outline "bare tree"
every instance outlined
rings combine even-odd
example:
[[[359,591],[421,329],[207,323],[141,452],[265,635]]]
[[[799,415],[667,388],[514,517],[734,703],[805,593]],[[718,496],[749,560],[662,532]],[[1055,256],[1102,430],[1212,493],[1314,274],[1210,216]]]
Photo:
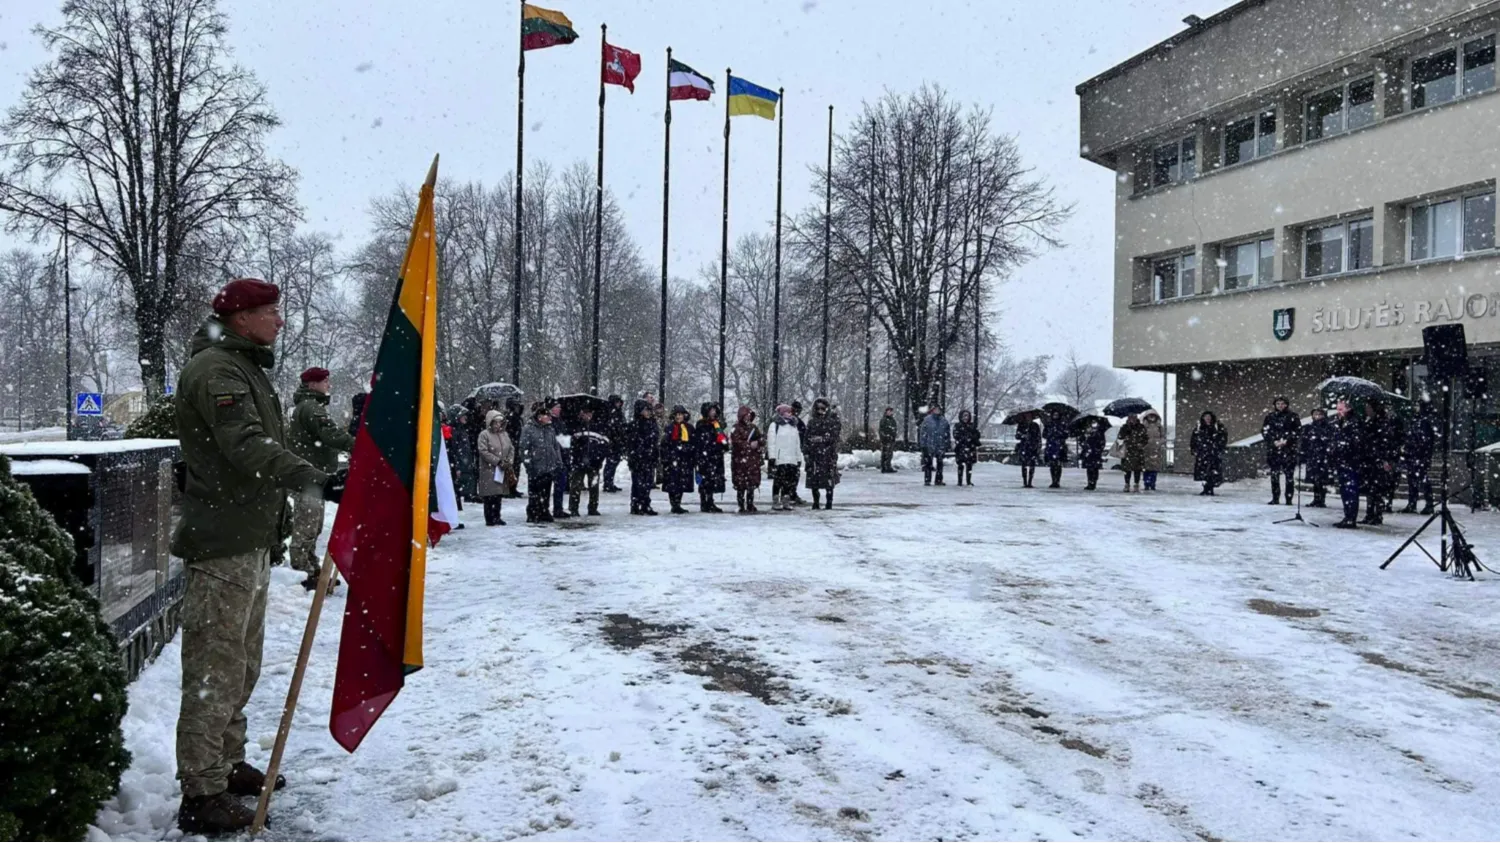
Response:
[[[8,169],[0,180],[0,209],[10,213],[12,229],[59,231],[68,208],[76,241],[122,277],[131,296],[142,379],[151,397],[161,394],[166,373],[166,336],[172,317],[190,303],[184,280],[186,253],[195,238],[220,226],[233,226],[263,215],[295,216],[295,171],[267,155],[262,141],[279,122],[254,74],[230,63],[226,21],[215,0],[65,0],[61,26],[36,30],[55,57],[33,71],[21,100],[0,126]]]
[[[850,133],[837,139],[833,173],[818,172],[820,195],[826,178],[832,177],[834,262],[839,308],[861,308],[868,299],[874,306],[874,317],[892,348],[914,407],[943,396],[950,352],[962,340],[969,313],[993,286],[1044,248],[1061,246],[1055,231],[1071,210],[1058,203],[1045,183],[1024,167],[1013,139],[991,131],[992,114],[976,107],[966,111],[940,89],[927,86],[912,94],[891,94],[864,109]],[[821,254],[822,207],[806,212],[793,227],[805,253],[814,248]]]
[[[1124,396],[1128,389],[1128,385],[1122,376],[1111,368],[1097,364],[1085,362],[1080,359],[1075,349],[1070,349],[1062,361],[1063,369],[1048,385],[1048,391],[1063,396],[1064,400],[1085,413],[1091,412],[1097,400],[1110,400]]]
[[[17,431],[27,422],[32,426],[57,422],[66,412],[63,378],[63,312],[61,276],[56,264],[31,251],[17,249],[0,256],[0,337],[0,395],[5,403],[0,412],[13,416]]]

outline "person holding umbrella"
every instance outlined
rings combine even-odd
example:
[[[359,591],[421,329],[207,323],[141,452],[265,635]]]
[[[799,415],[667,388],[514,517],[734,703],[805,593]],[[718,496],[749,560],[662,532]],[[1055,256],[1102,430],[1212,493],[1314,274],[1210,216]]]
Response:
[[[1153,409],[1147,411],[1141,418],[1147,436],[1142,475],[1143,488],[1147,491],[1156,491],[1158,473],[1166,469],[1166,438],[1160,415]]]
[[[1130,414],[1117,436],[1122,452],[1122,466],[1125,475],[1124,492],[1132,491],[1139,492],[1146,461],[1146,456],[1149,445],[1149,435],[1145,426],[1138,415]]]
[[[1035,418],[1028,418],[1017,423],[1016,440],[1016,458],[1022,470],[1023,488],[1033,488],[1035,470],[1040,461],[1042,448],[1042,427]]]
[[[1293,503],[1295,470],[1298,462],[1297,449],[1300,441],[1301,423],[1297,415],[1289,409],[1289,401],[1283,396],[1278,396],[1273,403],[1273,410],[1264,418],[1262,432],[1266,463],[1270,471],[1272,498],[1267,505],[1278,505],[1282,503],[1282,480],[1284,476],[1286,489],[1285,502],[1289,506]]]
[[[1074,428],[1078,431],[1080,463],[1086,472],[1087,483],[1085,490],[1091,491],[1096,490],[1107,446],[1105,430],[1111,425],[1106,419],[1096,416],[1087,416],[1074,421]]]
[[[953,430],[955,460],[958,470],[958,486],[972,485],[972,471],[976,462],[981,439],[979,427],[974,422],[972,414],[967,409],[960,412],[960,420]]]
[[[1338,399],[1336,406],[1337,417],[1333,424],[1333,437],[1330,452],[1330,462],[1337,473],[1344,518],[1332,526],[1343,529],[1353,529],[1357,528],[1362,473],[1367,463],[1365,448],[1363,422],[1352,412],[1348,399]]]
[[[1299,447],[1300,460],[1304,468],[1304,479],[1311,488],[1313,500],[1307,505],[1312,508],[1326,508],[1326,488],[1331,480],[1331,455],[1335,434],[1334,425],[1327,417],[1326,411],[1320,407],[1311,411],[1311,423],[1301,428]]]
[[[1205,410],[1190,438],[1190,449],[1194,457],[1194,480],[1204,484],[1200,496],[1215,496],[1214,489],[1223,482],[1223,459],[1228,440],[1227,430],[1212,411]]]
[[[1044,442],[1043,458],[1048,466],[1051,479],[1049,487],[1054,489],[1061,488],[1060,483],[1063,471],[1063,466],[1069,458],[1067,444],[1069,433],[1066,419],[1059,413],[1049,413],[1043,426],[1042,435]]]

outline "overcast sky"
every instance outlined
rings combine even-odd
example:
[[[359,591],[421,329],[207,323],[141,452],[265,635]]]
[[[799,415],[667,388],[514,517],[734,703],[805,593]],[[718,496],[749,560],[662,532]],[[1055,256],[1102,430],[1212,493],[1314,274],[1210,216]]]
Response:
[[[674,0],[635,4],[594,0],[543,0],[570,17],[581,36],[577,43],[527,54],[527,163],[544,158],[560,167],[596,154],[599,23],[608,23],[611,43],[642,53],[644,65],[635,95],[609,88],[605,176],[647,261],[659,255],[664,50],[715,79],[721,91],[711,103],[677,102],[673,111],[672,274],[695,278],[701,265],[718,261],[722,166],[723,74],[726,67],[763,87],[786,87],[785,204],[789,214],[813,201],[809,168],[825,158],[827,106],[834,104],[836,130],[854,119],[865,101],[931,81],[962,101],[993,109],[995,131],[1013,134],[1026,161],[1077,211],[1061,233],[1068,246],[1027,265],[1001,290],[1002,334],[1015,353],[1064,355],[1071,345],[1090,361],[1109,363],[1111,358],[1112,174],[1079,158],[1076,84],[1177,32],[1187,14],[1209,15],[1224,4],[1188,0],[906,3],[877,0],[742,0],[732,3]],[[284,124],[270,139],[271,150],[301,172],[300,195],[309,228],[332,233],[346,250],[364,237],[368,199],[401,184],[418,184],[434,152],[441,153],[444,176],[494,182],[514,168],[517,18],[515,3],[486,0],[224,0],[237,59],[258,74]],[[741,116],[733,121],[731,235],[769,229],[774,219],[776,128],[770,121]],[[47,57],[31,28],[60,19],[57,0],[6,0],[0,4],[0,105],[14,104],[29,70]],[[1145,396],[1160,395],[1160,375],[1131,378]]]

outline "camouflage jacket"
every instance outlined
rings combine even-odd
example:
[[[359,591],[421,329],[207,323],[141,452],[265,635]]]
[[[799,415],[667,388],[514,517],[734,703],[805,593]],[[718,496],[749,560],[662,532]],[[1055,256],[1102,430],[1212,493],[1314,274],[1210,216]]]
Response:
[[[286,449],[282,407],[265,371],[275,363],[272,350],[229,332],[221,322],[211,317],[192,337],[189,360],[180,374],[175,400],[180,446],[186,469],[182,514],[171,547],[173,554],[191,563],[276,548],[281,544],[288,492],[323,485],[328,475]]]
[[[294,393],[294,405],[287,431],[287,445],[292,452],[322,471],[331,473],[338,468],[338,454],[352,451],[353,439],[347,430],[333,421],[327,408],[331,398],[327,395],[304,386]]]

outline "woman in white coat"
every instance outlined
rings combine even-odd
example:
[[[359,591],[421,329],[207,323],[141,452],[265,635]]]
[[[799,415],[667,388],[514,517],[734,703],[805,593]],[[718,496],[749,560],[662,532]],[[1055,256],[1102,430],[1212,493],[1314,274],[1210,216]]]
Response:
[[[798,473],[803,460],[803,453],[800,430],[790,405],[785,404],[777,405],[776,414],[767,433],[767,457],[773,482],[773,510],[791,510],[791,497],[795,491]]]

